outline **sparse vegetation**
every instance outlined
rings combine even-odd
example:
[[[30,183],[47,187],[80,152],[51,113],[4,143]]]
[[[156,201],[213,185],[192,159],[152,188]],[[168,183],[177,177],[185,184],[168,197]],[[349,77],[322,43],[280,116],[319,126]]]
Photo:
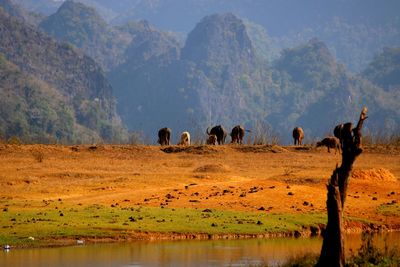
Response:
[[[352,254],[347,261],[345,265],[347,267],[369,266],[370,267],[376,266],[377,267],[385,267],[400,266],[400,256],[398,248],[393,248],[389,249],[387,243],[385,243],[385,247],[381,249],[374,245],[373,240],[373,234],[363,233],[362,236],[362,243],[360,247],[357,252]],[[308,254],[290,259],[286,262],[279,266],[284,267],[311,267],[316,265],[318,259],[318,255],[312,254]]]
[[[376,247],[373,243],[373,235],[364,233],[362,237],[362,244],[356,255],[352,255],[345,265],[349,267],[364,266],[398,266],[400,265],[400,257],[399,248],[388,249],[387,244],[386,244],[384,249],[382,250]]]
[[[8,202],[8,211],[2,213],[1,224],[4,228],[0,234],[0,244],[21,245],[27,245],[26,237],[34,234],[39,245],[45,245],[50,239],[69,238],[103,238],[111,236],[124,236],[129,237],[130,233],[141,232],[172,234],[216,235],[230,234],[234,235],[257,234],[275,234],[295,231],[325,221],[325,216],[317,213],[302,215],[278,214],[269,214],[257,212],[248,212],[212,210],[205,212],[201,210],[189,208],[169,208],[134,206],[124,203],[109,206],[99,205],[92,205],[78,206],[58,201],[49,200],[41,203]],[[46,207],[36,207],[44,204]],[[36,228],[40,224],[40,229]]]
[[[386,133],[368,134],[363,137],[364,143],[366,145],[381,145],[396,146],[400,146],[400,136],[399,131],[394,131],[396,132]]]
[[[17,145],[18,145],[22,144],[21,140],[17,137],[15,136],[11,136],[13,137],[10,137],[7,141],[8,144]]]
[[[41,151],[32,151],[31,153],[33,157],[38,163],[42,163],[44,159],[44,153]]]
[[[280,138],[277,132],[268,124],[261,122],[256,122],[254,129],[252,133],[254,139],[252,143],[254,144],[252,145],[275,145],[279,144],[280,140]]]

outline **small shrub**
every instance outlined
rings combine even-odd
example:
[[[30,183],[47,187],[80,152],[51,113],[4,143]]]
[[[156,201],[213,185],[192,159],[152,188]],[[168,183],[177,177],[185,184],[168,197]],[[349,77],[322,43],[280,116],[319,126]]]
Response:
[[[291,258],[286,262],[282,265],[279,266],[283,267],[308,267],[315,266],[318,260],[318,255],[314,254],[307,254],[300,256]]]
[[[21,140],[17,137],[15,136],[13,136],[9,138],[7,142],[9,144],[15,145],[19,145],[22,144]]]
[[[350,267],[361,266],[400,266],[400,254],[398,250],[394,249],[389,250],[386,243],[383,251],[374,246],[371,234],[364,233],[362,237],[362,244],[359,250],[358,249],[358,254],[352,256],[345,265]]]
[[[287,167],[283,169],[285,170],[284,171],[283,175],[286,176],[291,176],[294,172],[295,171],[291,168]]]
[[[133,145],[144,144],[144,136],[143,132],[139,132],[133,131],[134,132],[129,132],[129,144]]]
[[[40,151],[34,151],[31,153],[33,157],[37,162],[42,163],[44,159],[44,153]]]
[[[276,145],[280,143],[280,139],[279,134],[274,131],[270,125],[264,122],[256,122],[253,129],[252,130],[254,136],[253,143],[255,145]]]
[[[364,136],[363,137],[363,143],[366,145],[383,145],[400,146],[400,135],[397,130],[393,132],[389,133],[379,133],[381,132],[375,133],[368,133]]]

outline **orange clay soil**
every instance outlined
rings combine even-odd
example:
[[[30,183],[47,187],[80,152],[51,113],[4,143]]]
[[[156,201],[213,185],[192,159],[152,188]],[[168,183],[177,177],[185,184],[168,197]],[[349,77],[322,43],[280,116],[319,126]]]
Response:
[[[0,200],[29,200],[38,201],[61,198],[71,204],[101,204],[110,205],[128,200],[132,205],[153,206],[167,205],[171,208],[176,207],[217,209],[243,211],[256,211],[262,207],[273,212],[300,214],[310,212],[326,212],[326,184],[336,164],[340,164],[341,158],[339,154],[329,153],[324,149],[269,146],[237,146],[236,145],[176,147],[113,145],[80,146],[36,145],[0,145]],[[344,211],[345,215],[364,219],[386,225],[392,228],[400,229],[400,216],[398,211],[383,214],[377,210],[379,206],[389,203],[398,207],[400,198],[400,147],[366,147],[354,165],[354,178],[350,179],[349,189]]]

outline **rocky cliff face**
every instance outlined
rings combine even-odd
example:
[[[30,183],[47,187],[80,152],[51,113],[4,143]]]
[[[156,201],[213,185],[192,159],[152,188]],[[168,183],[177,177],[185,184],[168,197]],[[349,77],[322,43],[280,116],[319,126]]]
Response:
[[[206,70],[208,66],[215,64],[220,66],[229,65],[239,65],[244,66],[254,64],[255,60],[254,49],[248,35],[243,21],[230,13],[227,14],[207,16],[200,22],[188,36],[185,46],[182,51],[182,59],[194,62],[201,68]]]

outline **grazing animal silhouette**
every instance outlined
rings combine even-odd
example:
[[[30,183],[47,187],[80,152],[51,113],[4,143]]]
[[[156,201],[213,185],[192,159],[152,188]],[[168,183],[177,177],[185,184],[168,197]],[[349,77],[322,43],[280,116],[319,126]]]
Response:
[[[162,146],[166,145],[170,145],[171,129],[166,127],[165,128],[161,128],[158,132],[158,143]]]
[[[217,136],[213,134],[210,134],[206,142],[207,145],[217,145]]]
[[[335,155],[337,151],[341,151],[339,139],[335,137],[327,137],[325,138],[319,142],[318,141],[316,147],[325,146],[326,146],[328,150],[329,154],[330,152],[330,148],[334,148],[335,150]]]
[[[246,131],[249,132],[250,132],[249,130],[245,130],[243,126],[239,125],[236,125],[232,130],[230,134],[232,141],[231,139],[231,143],[236,143],[241,144],[243,143],[243,139]]]
[[[294,144],[295,146],[298,145],[302,145],[302,141],[304,137],[304,132],[302,128],[300,127],[295,127],[293,130],[292,135],[294,140]]]
[[[343,138],[342,133],[344,126],[344,124],[340,124],[336,126],[335,127],[333,132],[335,137],[339,139],[341,147],[342,149],[343,145]]]
[[[217,125],[212,128],[210,132],[208,128],[207,129],[206,133],[209,135],[216,135],[218,144],[221,145],[225,143],[226,135],[227,137],[227,132],[225,130],[221,125]]]
[[[182,132],[181,136],[180,141],[178,144],[178,145],[189,146],[190,146],[190,136],[189,132],[185,131],[186,132]]]

